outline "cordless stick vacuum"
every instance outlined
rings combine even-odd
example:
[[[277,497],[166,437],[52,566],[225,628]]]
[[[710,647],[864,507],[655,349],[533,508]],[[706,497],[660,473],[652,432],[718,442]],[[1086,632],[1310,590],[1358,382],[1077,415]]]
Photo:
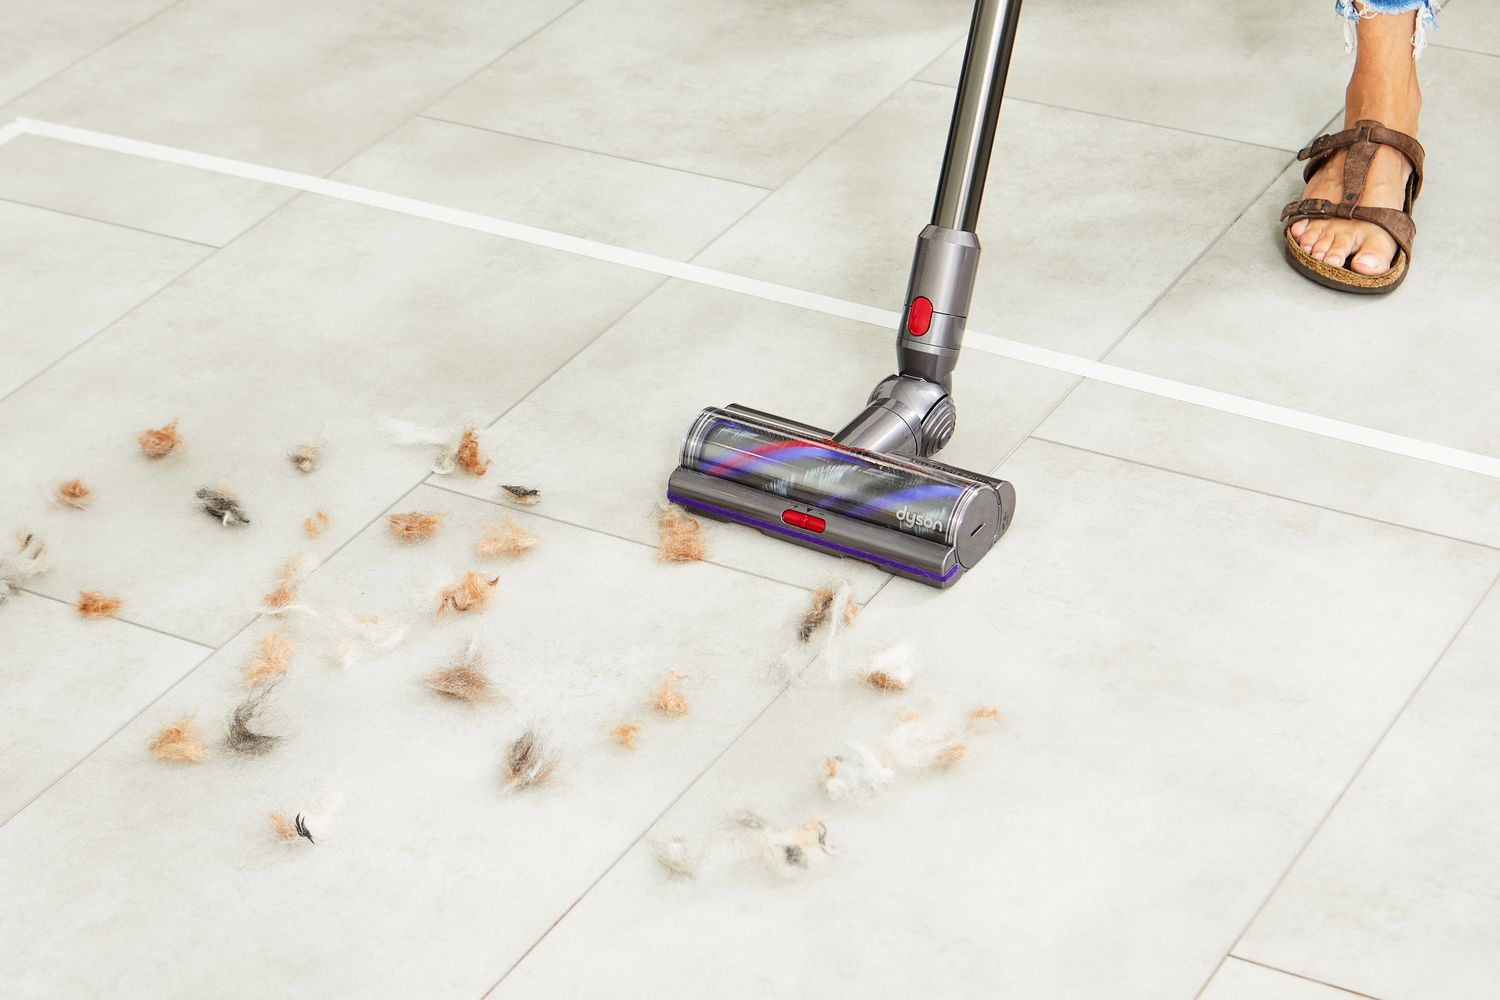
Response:
[[[689,431],[666,493],[671,501],[712,518],[740,523],[798,544],[867,561],[900,576],[945,589],[989,551],[1011,523],[1016,495],[1011,483],[932,461],[955,430],[956,411],[951,392],[981,249],[975,230],[1020,8],[1020,0],[976,0],[932,221],[919,235],[897,341],[899,372],[876,385],[865,409],[837,434],[736,404],[703,410]]]

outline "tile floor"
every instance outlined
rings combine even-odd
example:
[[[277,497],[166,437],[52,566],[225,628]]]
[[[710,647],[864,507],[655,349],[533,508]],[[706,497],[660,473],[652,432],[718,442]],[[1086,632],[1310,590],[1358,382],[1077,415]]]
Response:
[[[944,458],[1018,483],[1020,516],[997,552],[946,594],[711,524],[704,564],[658,564],[652,513],[686,425],[700,406],[738,401],[835,426],[891,364],[889,332],[850,320],[257,181],[21,134],[0,149],[0,525],[45,536],[53,565],[0,609],[0,997],[999,997],[1029,1000],[1488,1000],[1500,975],[1495,651],[1500,650],[1500,482],[972,351],[959,371],[960,432]],[[961,0],[696,4],[678,0],[142,2],[0,3],[0,125],[19,115],[291,169],[888,309],[900,294],[911,241],[926,216],[967,13]],[[1423,252],[1406,287],[1386,301],[1337,297],[1286,272],[1272,235],[1275,212],[1297,187],[1291,152],[1339,113],[1339,26],[1306,4],[1193,5],[1123,23],[1103,0],[1036,0],[1026,10],[987,203],[976,328],[1040,346],[1500,458],[1489,306],[1500,220],[1483,184],[1499,131],[1477,125],[1500,81],[1496,21],[1477,0],[1455,0],[1425,58]],[[868,802],[830,802],[819,784],[825,756],[887,739],[901,707],[940,719],[986,704],[1003,714],[952,772],[902,778]],[[288,739],[269,756],[167,766],[144,748],[160,725],[190,713],[216,743],[255,642],[282,625],[297,647],[265,722]],[[432,619],[431,593],[481,563],[470,548],[482,525],[509,516],[540,536],[536,551],[503,565],[494,606],[470,619]],[[496,468],[485,478],[431,475],[429,454],[382,438],[380,417],[476,426]],[[751,808],[776,830],[820,817],[829,847],[794,879],[763,870],[731,817]],[[790,641],[811,589],[842,577],[867,608],[835,649]],[[504,699],[474,710],[438,700],[420,681],[477,639]],[[507,795],[498,778],[503,745],[531,725],[562,754],[553,786]],[[336,667],[334,608],[410,622],[404,644]],[[901,640],[917,646],[913,691],[881,696],[838,673]],[[300,613],[280,622],[257,611],[282,562],[303,550],[317,558]],[[193,490],[222,480],[241,493],[253,523],[225,530],[192,511]],[[401,546],[384,531],[384,514],[415,508],[447,516],[431,543]],[[644,703],[663,670],[684,673],[691,714],[667,720]],[[135,452],[137,431],[177,418],[183,449],[155,464]],[[266,811],[309,814],[320,842],[276,843]],[[116,620],[83,622],[69,605],[86,588],[123,597]],[[678,836],[701,867],[696,880],[668,878],[656,853]],[[48,490],[77,475],[97,491],[88,511],[54,508]],[[544,502],[522,511],[500,502],[502,480],[541,486]],[[323,439],[323,467],[300,475],[285,449]],[[643,721],[637,750],[621,750],[606,732],[626,718]],[[321,508],[331,526],[309,543],[300,523]]]

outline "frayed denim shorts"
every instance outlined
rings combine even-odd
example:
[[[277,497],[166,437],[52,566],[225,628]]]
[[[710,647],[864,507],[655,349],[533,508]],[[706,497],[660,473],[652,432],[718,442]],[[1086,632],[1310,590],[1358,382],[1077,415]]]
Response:
[[[1417,11],[1416,28],[1412,39],[1414,58],[1419,56],[1426,43],[1427,32],[1436,28],[1436,16],[1440,9],[1438,0],[1360,0],[1358,7],[1353,0],[1335,0],[1335,10],[1338,17],[1343,21],[1346,52],[1353,52],[1355,43],[1355,22],[1362,17],[1371,17],[1383,14],[1398,14]]]

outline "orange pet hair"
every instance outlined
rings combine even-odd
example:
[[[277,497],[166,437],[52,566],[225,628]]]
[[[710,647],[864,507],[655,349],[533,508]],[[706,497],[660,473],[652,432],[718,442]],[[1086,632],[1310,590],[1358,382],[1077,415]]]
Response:
[[[285,673],[294,649],[292,642],[285,635],[284,630],[279,629],[262,637],[257,644],[257,651],[243,669],[244,682],[247,687],[254,687],[275,679]]]
[[[451,610],[457,613],[465,613],[480,610],[488,604],[498,583],[499,577],[489,578],[477,571],[469,571],[457,585],[441,589],[437,595],[436,614],[440,616]]]
[[[969,725],[972,726],[982,721],[987,720],[993,721],[997,723],[1000,721],[1000,714],[998,708],[986,706],[971,710],[969,714]]]
[[[843,608],[842,621],[845,628],[849,627],[853,625],[862,607],[851,599],[846,600]]]
[[[138,444],[143,453],[153,459],[163,458],[171,454],[181,443],[177,428],[178,421],[174,419],[163,427],[145,430],[138,437]]]
[[[813,634],[829,620],[835,592],[832,586],[824,586],[813,592],[811,599],[809,609],[799,625],[798,636],[799,640],[804,643],[808,642]]]
[[[146,745],[151,753],[159,760],[181,763],[197,763],[202,761],[207,753],[202,737],[191,716],[186,716],[162,728]]]
[[[636,748],[637,736],[642,727],[638,721],[627,721],[619,724],[612,729],[610,734],[614,741],[625,749],[632,750]]]
[[[947,770],[959,763],[964,757],[967,751],[966,745],[962,742],[955,742],[938,750],[933,757],[933,764],[942,769]]]
[[[120,599],[99,593],[84,591],[79,594],[75,607],[78,613],[85,619],[96,620],[112,617],[119,609],[122,603]]]
[[[317,539],[329,525],[329,516],[324,510],[318,510],[310,517],[304,519],[303,526],[304,534],[310,539]]]
[[[389,530],[392,536],[403,542],[415,542],[433,537],[446,514],[430,514],[419,512],[390,514],[387,519]]]
[[[294,467],[304,474],[309,474],[317,469],[321,451],[321,444],[304,444],[292,449],[288,454],[288,459]]]
[[[59,505],[77,509],[85,509],[88,505],[92,498],[92,492],[80,479],[73,479],[62,483],[56,488],[55,499]]]
[[[658,559],[663,562],[682,563],[700,561],[705,557],[705,547],[700,535],[701,525],[678,506],[670,504],[662,504],[658,511],[659,538]]]
[[[480,556],[491,557],[505,556],[514,557],[522,555],[537,545],[539,541],[538,537],[524,529],[512,520],[485,525],[484,533],[476,543],[475,550]]]
[[[908,689],[908,683],[900,678],[881,670],[875,670],[866,674],[863,679],[866,684],[876,689],[888,691],[904,691]]]
[[[444,696],[471,704],[492,701],[495,695],[489,680],[483,670],[483,660],[477,640],[472,641],[464,655],[457,663],[429,675],[425,680],[426,686]]]
[[[279,585],[263,599],[265,608],[273,612],[285,610],[295,603],[300,591],[295,581],[298,571],[298,562],[294,560],[283,565],[278,575]]]
[[[278,811],[267,812],[266,817],[276,837],[283,841],[293,841],[299,836],[293,821],[284,814]]]
[[[656,711],[669,717],[676,718],[686,715],[689,709],[688,702],[684,694],[675,687],[676,682],[686,679],[685,675],[670,671],[666,671],[659,685],[651,694],[651,703]]]
[[[558,758],[547,750],[540,735],[535,730],[527,729],[508,747],[504,765],[507,785],[513,789],[525,789],[547,784],[554,775],[559,763]]]
[[[478,442],[474,427],[465,427],[455,453],[457,464],[468,474],[476,477],[484,476],[491,462],[480,455]]]

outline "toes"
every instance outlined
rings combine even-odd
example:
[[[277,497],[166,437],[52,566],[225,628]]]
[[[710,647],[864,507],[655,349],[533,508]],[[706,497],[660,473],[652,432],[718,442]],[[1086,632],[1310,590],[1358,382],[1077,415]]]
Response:
[[[1344,266],[1355,245],[1354,235],[1345,229],[1334,232],[1331,244],[1323,258],[1324,262],[1340,267]]]
[[[1349,269],[1362,275],[1376,276],[1384,273],[1390,269],[1393,264],[1397,248],[1393,239],[1382,230],[1374,229],[1353,251],[1353,259],[1349,265]]]
[[[1316,260],[1323,261],[1331,248],[1337,232],[1330,228],[1325,228],[1320,235],[1310,251],[1310,255]]]
[[[1315,245],[1322,235],[1326,228],[1326,224],[1320,220],[1304,220],[1305,226],[1302,232],[1297,236],[1298,244],[1304,253],[1311,253]]]
[[[1303,234],[1309,226],[1309,220],[1304,219],[1294,222],[1290,228],[1290,232],[1294,240],[1300,244]]]

